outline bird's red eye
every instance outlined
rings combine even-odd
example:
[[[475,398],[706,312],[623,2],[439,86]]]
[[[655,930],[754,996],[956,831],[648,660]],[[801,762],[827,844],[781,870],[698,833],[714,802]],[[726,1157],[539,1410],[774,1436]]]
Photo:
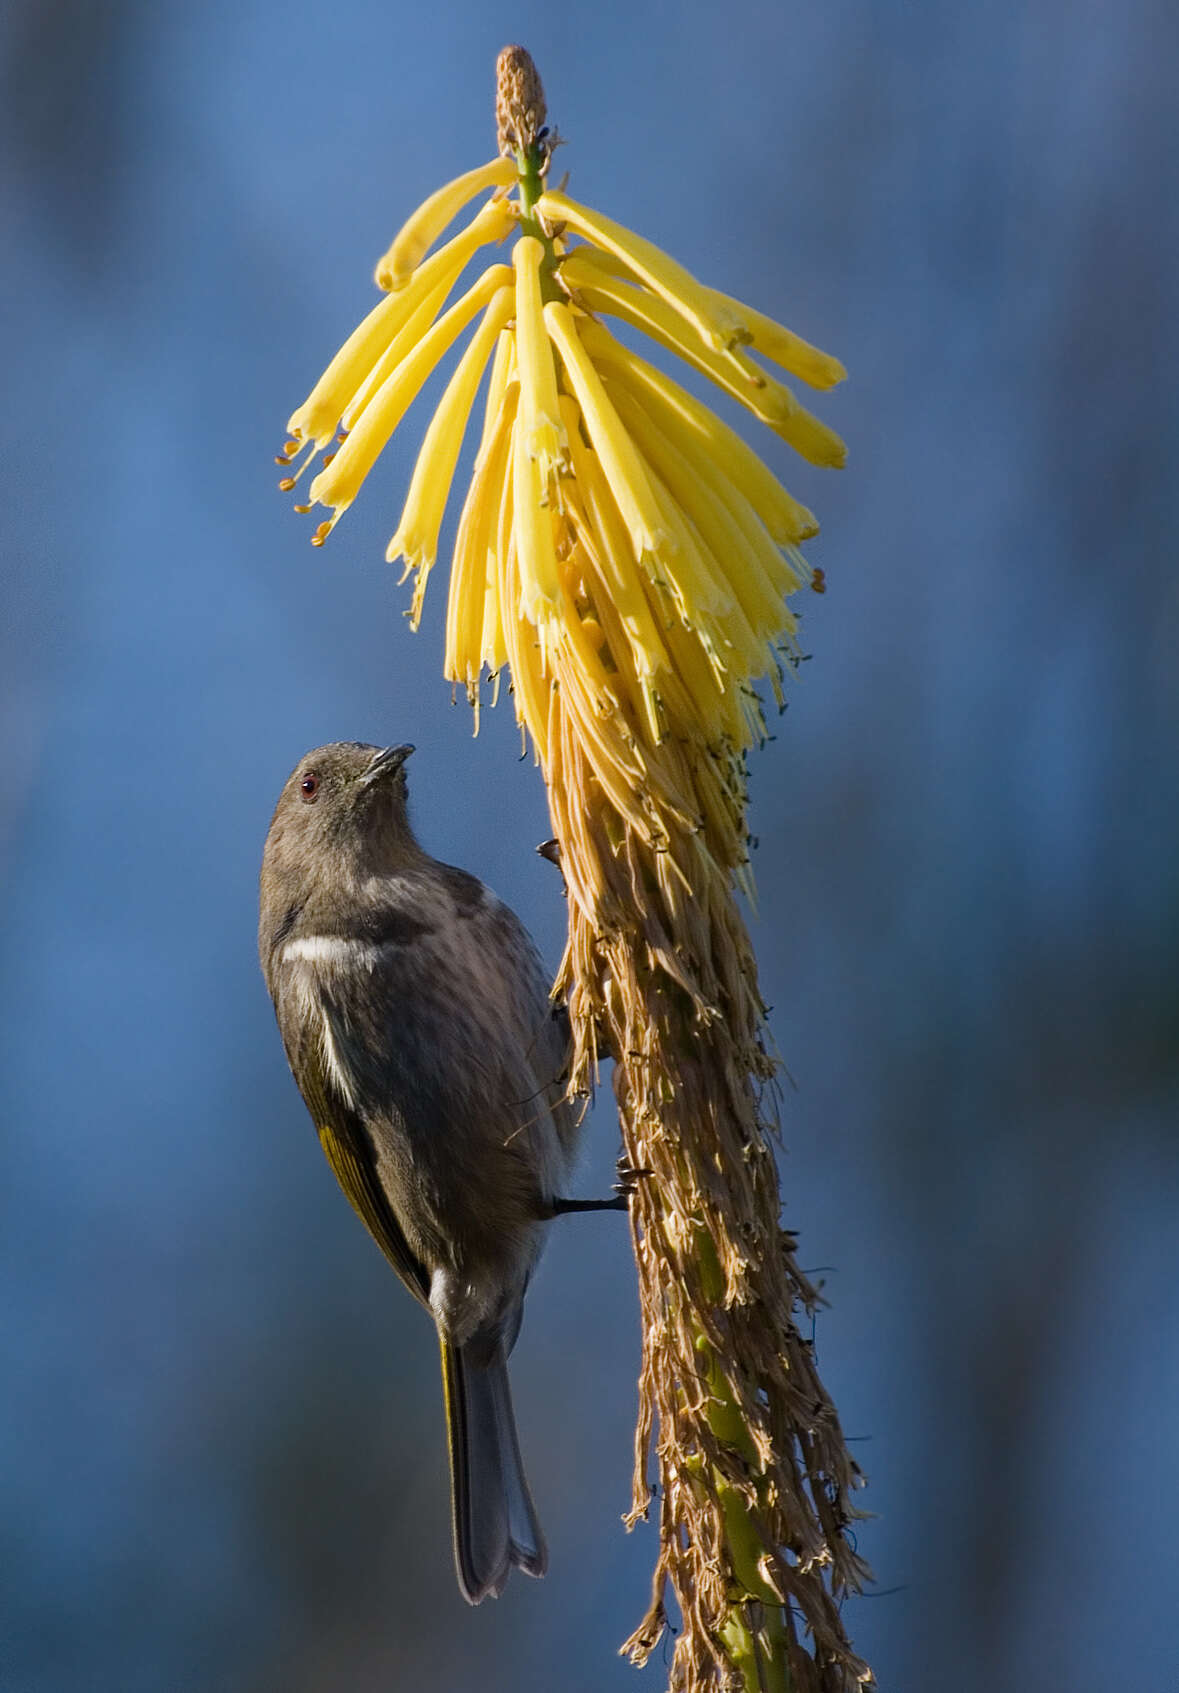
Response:
[[[320,782],[318,775],[312,772],[307,774],[301,781],[300,787],[303,800],[308,803],[314,802],[318,793]]]

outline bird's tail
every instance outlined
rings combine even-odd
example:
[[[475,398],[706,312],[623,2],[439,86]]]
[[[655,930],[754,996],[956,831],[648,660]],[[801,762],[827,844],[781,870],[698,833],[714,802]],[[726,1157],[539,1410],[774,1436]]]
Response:
[[[469,1603],[476,1604],[488,1595],[500,1596],[512,1565],[535,1577],[543,1576],[547,1567],[547,1551],[522,1466],[505,1357],[500,1345],[488,1356],[472,1345],[458,1349],[440,1335],[451,1475],[454,1548],[460,1590]]]

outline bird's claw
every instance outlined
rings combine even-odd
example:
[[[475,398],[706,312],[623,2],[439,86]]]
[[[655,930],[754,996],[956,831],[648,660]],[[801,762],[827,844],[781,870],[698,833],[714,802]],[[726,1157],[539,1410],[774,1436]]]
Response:
[[[616,1161],[617,1178],[613,1191],[628,1200],[636,1193],[639,1180],[650,1176],[654,1173],[649,1169],[635,1167],[623,1156]]]

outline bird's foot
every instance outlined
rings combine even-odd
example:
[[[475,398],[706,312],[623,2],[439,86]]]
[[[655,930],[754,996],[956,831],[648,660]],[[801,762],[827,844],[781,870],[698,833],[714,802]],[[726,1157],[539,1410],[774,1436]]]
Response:
[[[554,1216],[577,1213],[607,1211],[625,1211],[629,1209],[631,1198],[641,1177],[651,1174],[648,1170],[635,1169],[624,1159],[619,1159],[617,1165],[618,1176],[613,1197],[606,1199],[590,1199],[584,1200],[560,1198],[552,1200],[550,1214]]]
[[[561,1215],[612,1210],[616,1211],[627,1210],[629,1206],[629,1195],[620,1193],[608,1199],[578,1199],[556,1198],[551,1203],[551,1215],[555,1217]]]

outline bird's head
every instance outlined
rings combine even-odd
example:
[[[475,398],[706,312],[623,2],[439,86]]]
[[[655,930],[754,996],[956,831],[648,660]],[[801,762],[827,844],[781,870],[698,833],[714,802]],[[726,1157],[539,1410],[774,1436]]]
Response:
[[[281,884],[285,893],[304,888],[309,895],[320,884],[344,887],[364,877],[392,873],[409,858],[420,855],[408,821],[405,762],[414,749],[409,744],[382,748],[358,742],[337,742],[312,750],[299,761],[281,792],[268,833],[263,862],[263,891],[269,882]]]

